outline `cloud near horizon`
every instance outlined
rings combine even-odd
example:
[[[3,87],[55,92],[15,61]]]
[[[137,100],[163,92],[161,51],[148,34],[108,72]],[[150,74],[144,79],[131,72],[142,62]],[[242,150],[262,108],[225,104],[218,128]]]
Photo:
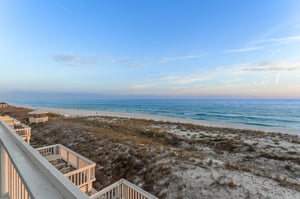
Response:
[[[204,77],[202,73],[188,73],[190,74],[173,75],[166,75],[162,77],[161,78],[162,81],[164,81],[168,82],[172,84],[189,84],[197,82],[201,82],[210,79],[210,77],[205,76]]]
[[[169,57],[162,57],[159,61],[159,63],[166,63],[179,60],[185,60],[194,59],[201,58],[206,56],[206,54],[201,54],[197,55],[187,55],[183,56]]]
[[[268,61],[264,62],[252,63],[233,65],[226,67],[220,67],[215,69],[204,71],[192,71],[184,73],[167,73],[149,76],[147,83],[138,83],[129,87],[132,89],[148,90],[158,86],[158,85],[162,88],[174,88],[174,86],[180,88],[193,88],[197,86],[221,85],[232,86],[236,86],[238,81],[241,87],[251,85],[255,81],[261,82],[260,84],[264,86],[268,86],[279,85],[279,81],[283,74],[291,73],[294,71],[300,70],[300,61],[296,60],[297,61],[280,60],[282,61]],[[293,80],[297,82],[297,80]]]
[[[181,74],[172,74],[168,73],[161,75],[156,76],[151,76],[152,80],[146,83],[138,83],[130,86],[131,89],[137,89],[135,90],[144,89],[150,89],[155,87],[159,85],[187,85],[199,82],[202,82],[210,79],[211,77],[206,76],[201,73],[195,72],[191,73]]]
[[[117,58],[112,56],[107,56],[109,57],[105,57],[104,60],[109,62],[112,63],[117,63],[126,65],[128,67],[132,68],[139,67],[143,66],[143,64],[137,63],[134,59],[125,57],[121,58]]]
[[[233,67],[230,69],[228,70],[241,71],[255,72],[266,71],[293,71],[300,70],[300,61],[265,61],[267,62],[253,63],[247,64],[243,64]]]
[[[154,87],[155,86],[159,84],[156,82],[149,82],[151,83],[137,84],[130,86],[131,89],[142,89]]]
[[[82,66],[95,65],[99,65],[101,61],[103,62],[116,63],[127,66],[128,67],[138,67],[142,66],[142,64],[136,63],[133,59],[127,58],[116,58],[112,56],[105,57],[97,56],[92,56],[80,55],[64,53],[57,53],[59,54],[54,54],[52,57],[55,62],[60,63],[67,65]]]
[[[84,66],[91,65],[96,65],[100,63],[99,57],[95,56],[84,56],[80,55],[70,54],[60,53],[62,54],[56,54],[52,56],[52,57],[55,62],[67,65],[80,65]]]
[[[271,38],[259,40],[256,41],[256,43],[276,43],[274,44],[279,43],[291,43],[300,42],[300,35],[295,35],[293,36],[281,37],[275,38]]]
[[[258,47],[246,48],[236,49],[223,51],[222,53],[228,54],[233,53],[238,53],[249,52],[259,50],[264,48],[264,46],[256,46]]]

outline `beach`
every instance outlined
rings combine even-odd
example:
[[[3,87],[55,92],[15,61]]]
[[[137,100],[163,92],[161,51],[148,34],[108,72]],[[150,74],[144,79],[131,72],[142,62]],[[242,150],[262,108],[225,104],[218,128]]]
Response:
[[[161,118],[154,116],[70,109],[37,108],[33,107],[28,108],[13,108],[5,109],[10,115],[26,123],[27,113],[33,110],[41,112],[50,112],[59,114],[48,114],[49,118],[48,122],[30,125],[32,129],[31,146],[35,148],[59,143],[84,156],[96,163],[96,179],[94,186],[98,191],[122,178],[126,179],[161,199],[228,198],[236,199],[243,198],[271,198],[279,199],[283,198],[292,199],[300,197],[300,137],[296,135],[249,130],[234,128],[214,127],[199,125],[185,120],[170,118]]]
[[[236,1],[85,1],[25,1],[18,0],[0,2],[1,43],[0,110],[0,198],[24,198],[139,199],[300,199],[300,0],[264,1],[260,0]]]
[[[102,111],[96,110],[72,109],[68,108],[59,108],[41,107],[21,105],[16,105],[18,106],[32,109],[36,111],[43,112],[49,112],[63,115],[69,117],[77,117],[98,116],[119,117],[124,118],[128,118],[143,119],[157,121],[169,122],[186,124],[190,124],[206,126],[213,127],[227,128],[231,128],[251,130],[269,132],[275,132],[292,134],[296,135],[300,135],[300,131],[295,129],[289,128],[282,128],[278,127],[250,125],[242,124],[231,123],[219,122],[215,122],[200,120],[182,118],[174,117],[163,116],[150,114],[132,113],[124,112]]]

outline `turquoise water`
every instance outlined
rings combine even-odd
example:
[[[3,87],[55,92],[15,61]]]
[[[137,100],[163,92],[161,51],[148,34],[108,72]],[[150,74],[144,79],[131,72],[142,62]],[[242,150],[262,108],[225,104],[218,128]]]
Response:
[[[290,128],[300,130],[300,100],[76,100],[72,101],[14,101],[10,103],[23,104],[29,106],[35,106],[59,108],[66,108],[109,111],[152,114],[157,115],[192,119],[219,122],[253,125],[260,126],[273,127]]]

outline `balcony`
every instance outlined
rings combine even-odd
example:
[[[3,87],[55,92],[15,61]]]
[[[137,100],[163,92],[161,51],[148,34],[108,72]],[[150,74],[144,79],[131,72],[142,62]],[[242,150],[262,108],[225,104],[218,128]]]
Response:
[[[12,128],[14,128],[14,124],[16,121],[17,120],[9,116],[4,115],[6,116],[0,116],[0,120],[1,120],[11,127]]]
[[[0,120],[0,199],[25,199],[38,198],[48,199],[53,198],[58,199],[62,198],[103,199],[157,199],[156,197],[124,179],[122,179],[98,192],[93,189],[92,184],[95,180],[95,163],[62,145],[58,144],[34,149],[28,144],[22,136],[29,135],[28,143],[30,138],[30,131],[26,131],[27,126],[11,118],[4,117],[5,122]],[[21,129],[25,130],[22,133]]]
[[[14,124],[14,131],[24,140],[29,144],[30,142],[31,132],[31,128],[25,125],[20,123],[21,124]]]
[[[81,190],[89,195],[92,191],[92,182],[96,180],[95,175],[95,168],[96,164],[90,160],[60,144],[48,146],[35,149],[48,161],[57,169],[67,178]]]
[[[80,190],[60,172],[56,169],[34,149],[29,145],[15,132],[6,124],[0,120],[0,198],[21,199],[29,199],[34,198],[38,199],[69,198],[84,198],[88,199],[88,196]]]
[[[22,139],[26,141],[29,145],[30,141],[31,133],[31,128],[28,126],[24,124],[23,124],[17,120],[8,116],[0,116],[0,120],[4,121],[6,124],[22,137]]]

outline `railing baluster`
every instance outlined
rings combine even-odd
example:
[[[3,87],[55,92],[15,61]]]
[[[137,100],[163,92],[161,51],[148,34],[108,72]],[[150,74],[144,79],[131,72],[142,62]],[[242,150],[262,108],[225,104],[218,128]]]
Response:
[[[158,198],[145,191],[133,184],[129,182],[124,179],[122,179],[107,187],[95,194],[90,197],[92,199],[111,199],[115,198],[126,199],[158,199]]]
[[[15,171],[13,167],[12,168],[12,199],[16,198],[15,197]]]
[[[11,176],[10,178],[11,172],[11,163],[9,157],[8,160],[8,168],[7,166],[8,170],[8,177],[7,175],[8,181],[8,195],[11,196],[11,187],[12,189],[11,182]]]
[[[20,179],[18,173],[17,174],[17,193],[16,194],[17,198],[20,198],[19,191],[20,193],[20,186],[19,188]]]
[[[21,198],[25,198],[25,189],[23,184],[22,182],[21,189]]]

